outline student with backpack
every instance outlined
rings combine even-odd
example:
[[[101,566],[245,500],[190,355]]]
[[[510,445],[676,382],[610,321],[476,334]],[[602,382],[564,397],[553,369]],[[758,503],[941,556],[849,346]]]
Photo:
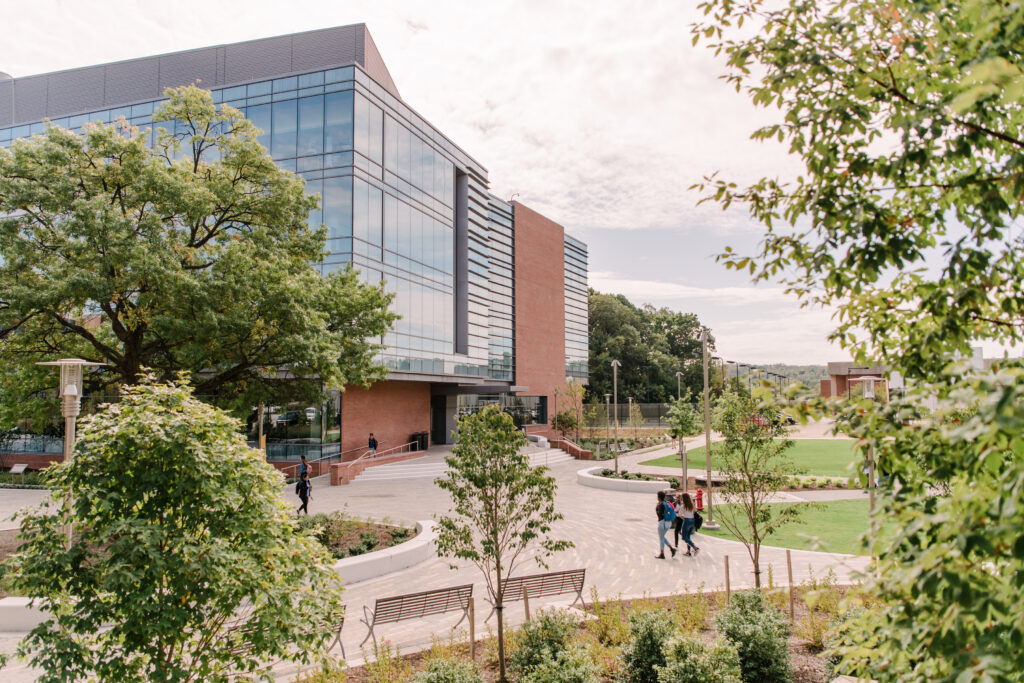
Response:
[[[664,491],[658,491],[657,496],[658,502],[656,508],[656,513],[658,520],[659,550],[659,555],[655,556],[658,559],[665,559],[664,550],[666,546],[670,549],[673,558],[676,553],[676,548],[669,543],[666,537],[667,532],[671,528],[676,516],[676,512],[671,503],[666,500],[666,495]]]
[[[308,472],[304,472],[301,476],[296,485],[295,492],[300,497],[301,503],[297,511],[297,515],[303,512],[308,516],[308,503],[312,496],[311,492],[312,486],[308,476]]]
[[[683,493],[679,511],[682,521],[682,536],[684,541],[687,545],[687,551],[684,555],[689,556],[698,552],[699,548],[692,541],[692,535],[695,531],[696,523],[695,517],[696,513],[694,504],[688,493]]]

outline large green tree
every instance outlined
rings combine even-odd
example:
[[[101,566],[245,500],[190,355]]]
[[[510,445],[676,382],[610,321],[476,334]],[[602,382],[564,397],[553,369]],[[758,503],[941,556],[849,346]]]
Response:
[[[27,398],[51,381],[47,373],[33,369],[33,362],[74,355],[107,364],[90,378],[93,392],[136,382],[146,367],[166,379],[186,370],[198,394],[249,405],[269,396],[316,396],[324,385],[364,384],[382,375],[372,359],[379,339],[394,318],[386,311],[390,300],[381,287],[364,285],[350,269],[321,275],[316,264],[324,259],[326,229],[306,223],[319,198],[305,195],[302,179],[277,167],[257,140],[258,130],[234,108],[214,104],[209,92],[192,86],[167,90],[168,99],[154,113],[155,138],[124,123],[87,125],[81,135],[50,125],[45,133],[0,149],[0,359],[5,374],[0,402],[6,409],[30,410]]]
[[[702,4],[708,18],[694,27],[695,41],[706,39],[728,61],[728,80],[760,105],[779,108],[779,122],[754,133],[757,138],[784,142],[803,165],[797,178],[764,178],[746,187],[713,177],[704,185],[722,205],[743,204],[767,229],[759,252],[722,255],[728,266],[747,270],[758,280],[780,280],[806,304],[835,307],[838,326],[832,336],[861,362],[881,361],[909,379],[907,395],[886,406],[856,403],[839,411],[840,424],[860,439],[864,454],[875,453],[884,478],[875,516],[885,518],[892,533],[872,540],[878,562],[869,576],[869,586],[884,602],[858,620],[844,650],[843,670],[881,680],[1023,680],[1024,608],[1019,598],[1024,574],[1024,419],[1020,365],[1004,361],[984,370],[956,361],[981,341],[1020,344],[1024,330],[1024,267],[1018,223],[1024,189],[1024,56],[1024,7],[995,0],[793,0],[770,6],[758,2],[714,0]],[[936,411],[923,408],[925,397],[935,400]]]
[[[19,644],[18,652],[42,671],[42,681],[226,681],[248,671],[272,681],[266,665],[279,658],[309,661],[324,656],[339,610],[340,587],[326,550],[314,539],[299,532],[291,507],[281,497],[281,475],[238,434],[237,420],[195,398],[183,384],[142,384],[123,387],[122,400],[83,420],[74,458],[51,468],[48,475],[53,501],[22,515],[19,552],[0,566],[0,576],[17,590],[47,607],[51,615]],[[66,546],[65,523],[73,525],[73,542]]]
[[[589,395],[592,401],[600,402],[606,393],[612,393],[614,383],[610,361],[617,358],[622,364],[618,374],[618,392],[620,404],[630,395],[638,402],[666,402],[677,396],[677,371],[683,372],[682,386],[696,393],[703,389],[703,376],[699,360],[701,353],[700,324],[695,314],[674,312],[666,308],[656,309],[648,304],[638,308],[622,295],[603,294],[590,289],[589,306],[590,357]]]

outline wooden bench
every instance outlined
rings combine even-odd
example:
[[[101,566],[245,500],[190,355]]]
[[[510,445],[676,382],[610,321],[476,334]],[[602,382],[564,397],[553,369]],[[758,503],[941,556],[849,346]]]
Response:
[[[579,602],[586,607],[582,594],[585,578],[585,569],[578,569],[515,577],[510,577],[502,581],[502,593],[504,602],[508,603],[531,598],[549,596],[575,592],[577,596],[571,605]],[[496,609],[492,606],[491,612],[484,621],[488,620]]]
[[[468,617],[473,588],[472,584],[376,599],[374,610],[369,610],[368,606],[364,606],[364,618],[360,620],[368,626],[369,631],[360,646],[372,637],[376,648],[375,626],[382,624],[455,611],[462,611],[462,616],[453,629]]]

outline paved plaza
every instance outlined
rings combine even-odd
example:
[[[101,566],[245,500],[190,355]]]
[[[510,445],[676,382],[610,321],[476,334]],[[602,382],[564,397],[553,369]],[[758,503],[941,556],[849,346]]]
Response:
[[[558,482],[557,509],[565,516],[554,528],[555,536],[573,541],[575,548],[550,558],[550,570],[587,568],[585,596],[589,602],[591,586],[604,598],[667,594],[724,588],[724,558],[729,555],[732,587],[753,586],[751,565],[743,544],[696,534],[695,541],[702,548],[698,556],[661,560],[655,558],[658,548],[653,495],[610,491],[585,487],[576,482],[576,472],[595,463],[572,461],[553,464],[550,470]],[[427,478],[393,481],[356,481],[347,486],[329,487],[324,476],[314,481],[314,496],[310,504],[311,512],[343,511],[355,516],[412,524],[419,520],[431,520],[449,511],[449,497]],[[459,561],[452,570],[448,561],[435,558],[402,571],[347,586],[345,598],[348,615],[342,637],[350,663],[361,661],[360,644],[368,630],[358,620],[375,598],[473,582],[478,608],[478,635],[494,629],[494,619],[486,625],[481,622],[490,610],[481,574],[473,567]],[[433,633],[444,639],[460,615],[452,614],[378,627],[377,638],[386,638],[406,652],[429,646]],[[793,550],[792,555],[795,581],[823,575],[831,568],[843,582],[867,566],[868,558]],[[761,553],[763,572],[771,565],[775,583],[785,583],[785,549],[764,547]],[[39,501],[43,493],[5,490],[0,495],[0,513],[8,517],[15,501],[19,506]],[[864,495],[857,490],[790,494],[787,500],[853,498]],[[657,451],[620,457],[620,465],[635,471],[634,463],[670,452],[671,445]],[[4,680],[17,681],[34,679],[24,665],[17,663],[4,673]],[[505,613],[514,624],[523,621],[522,603],[515,603]],[[531,608],[552,604],[568,604],[574,596],[531,601]],[[11,651],[18,640],[12,636],[0,639],[2,651]],[[292,666],[278,666],[280,677],[286,681],[297,672]],[[542,571],[531,561],[520,566],[518,575]],[[283,491],[287,501],[296,500],[290,486]],[[807,529],[808,534],[824,534],[828,531]]]

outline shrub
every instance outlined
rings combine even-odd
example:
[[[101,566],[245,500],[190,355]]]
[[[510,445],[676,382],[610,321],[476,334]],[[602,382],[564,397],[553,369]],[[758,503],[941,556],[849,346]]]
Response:
[[[697,594],[676,596],[672,611],[672,615],[677,628],[688,633],[699,631],[705,628],[709,609],[709,605],[702,592],[698,590]]]
[[[379,644],[375,644],[373,651],[373,661],[368,661],[366,668],[369,683],[396,683],[409,680],[412,674],[411,664],[403,658],[399,647],[392,649],[390,641],[384,640]]]
[[[767,683],[790,680],[789,654],[787,640],[791,629],[784,613],[766,604],[759,590],[734,594],[728,607],[715,618],[719,632],[736,646],[740,659],[743,680],[749,683]]]
[[[677,490],[681,488],[680,479],[676,477],[667,477],[666,481],[670,488]]]
[[[684,635],[675,637],[665,644],[664,652],[667,663],[658,669],[658,683],[741,683],[742,679],[739,655],[735,646],[727,640],[721,638],[710,644],[706,643],[702,639]]]
[[[832,617],[828,623],[824,638],[823,647],[826,659],[832,672],[838,673],[838,666],[842,658],[842,651],[844,647],[860,645],[859,640],[852,632],[851,625],[866,614],[866,610],[860,607],[853,607],[848,609],[841,615]]]
[[[586,649],[576,645],[554,655],[548,651],[544,652],[543,659],[527,674],[519,678],[519,683],[599,683],[600,679],[598,667]]]
[[[816,579],[809,566],[809,578],[801,583],[800,590],[802,599],[810,610],[831,615],[838,615],[841,593],[837,584],[837,577],[834,571],[830,569],[822,579]]]
[[[826,636],[830,621],[830,617],[828,615],[811,611],[796,623],[795,628],[796,635],[802,639],[809,648],[815,651],[820,651],[824,648]]]
[[[618,646],[626,642],[629,636],[629,629],[627,619],[619,601],[606,603],[599,602],[596,587],[591,587],[591,607],[596,618],[587,622],[585,628],[588,632],[593,634],[601,644]]]
[[[558,654],[567,648],[577,628],[576,619],[567,613],[553,610],[540,610],[532,621],[525,623],[517,632],[515,638],[515,646],[508,658],[509,669],[517,679],[527,675],[544,662],[545,658],[556,659]]]
[[[446,657],[430,659],[421,671],[417,673],[414,679],[415,683],[483,683],[484,679],[480,670],[472,661]]]
[[[656,668],[666,664],[662,648],[673,632],[673,624],[671,616],[662,608],[632,613],[629,618],[630,641],[623,653],[623,680],[627,683],[656,683],[658,678]]]

